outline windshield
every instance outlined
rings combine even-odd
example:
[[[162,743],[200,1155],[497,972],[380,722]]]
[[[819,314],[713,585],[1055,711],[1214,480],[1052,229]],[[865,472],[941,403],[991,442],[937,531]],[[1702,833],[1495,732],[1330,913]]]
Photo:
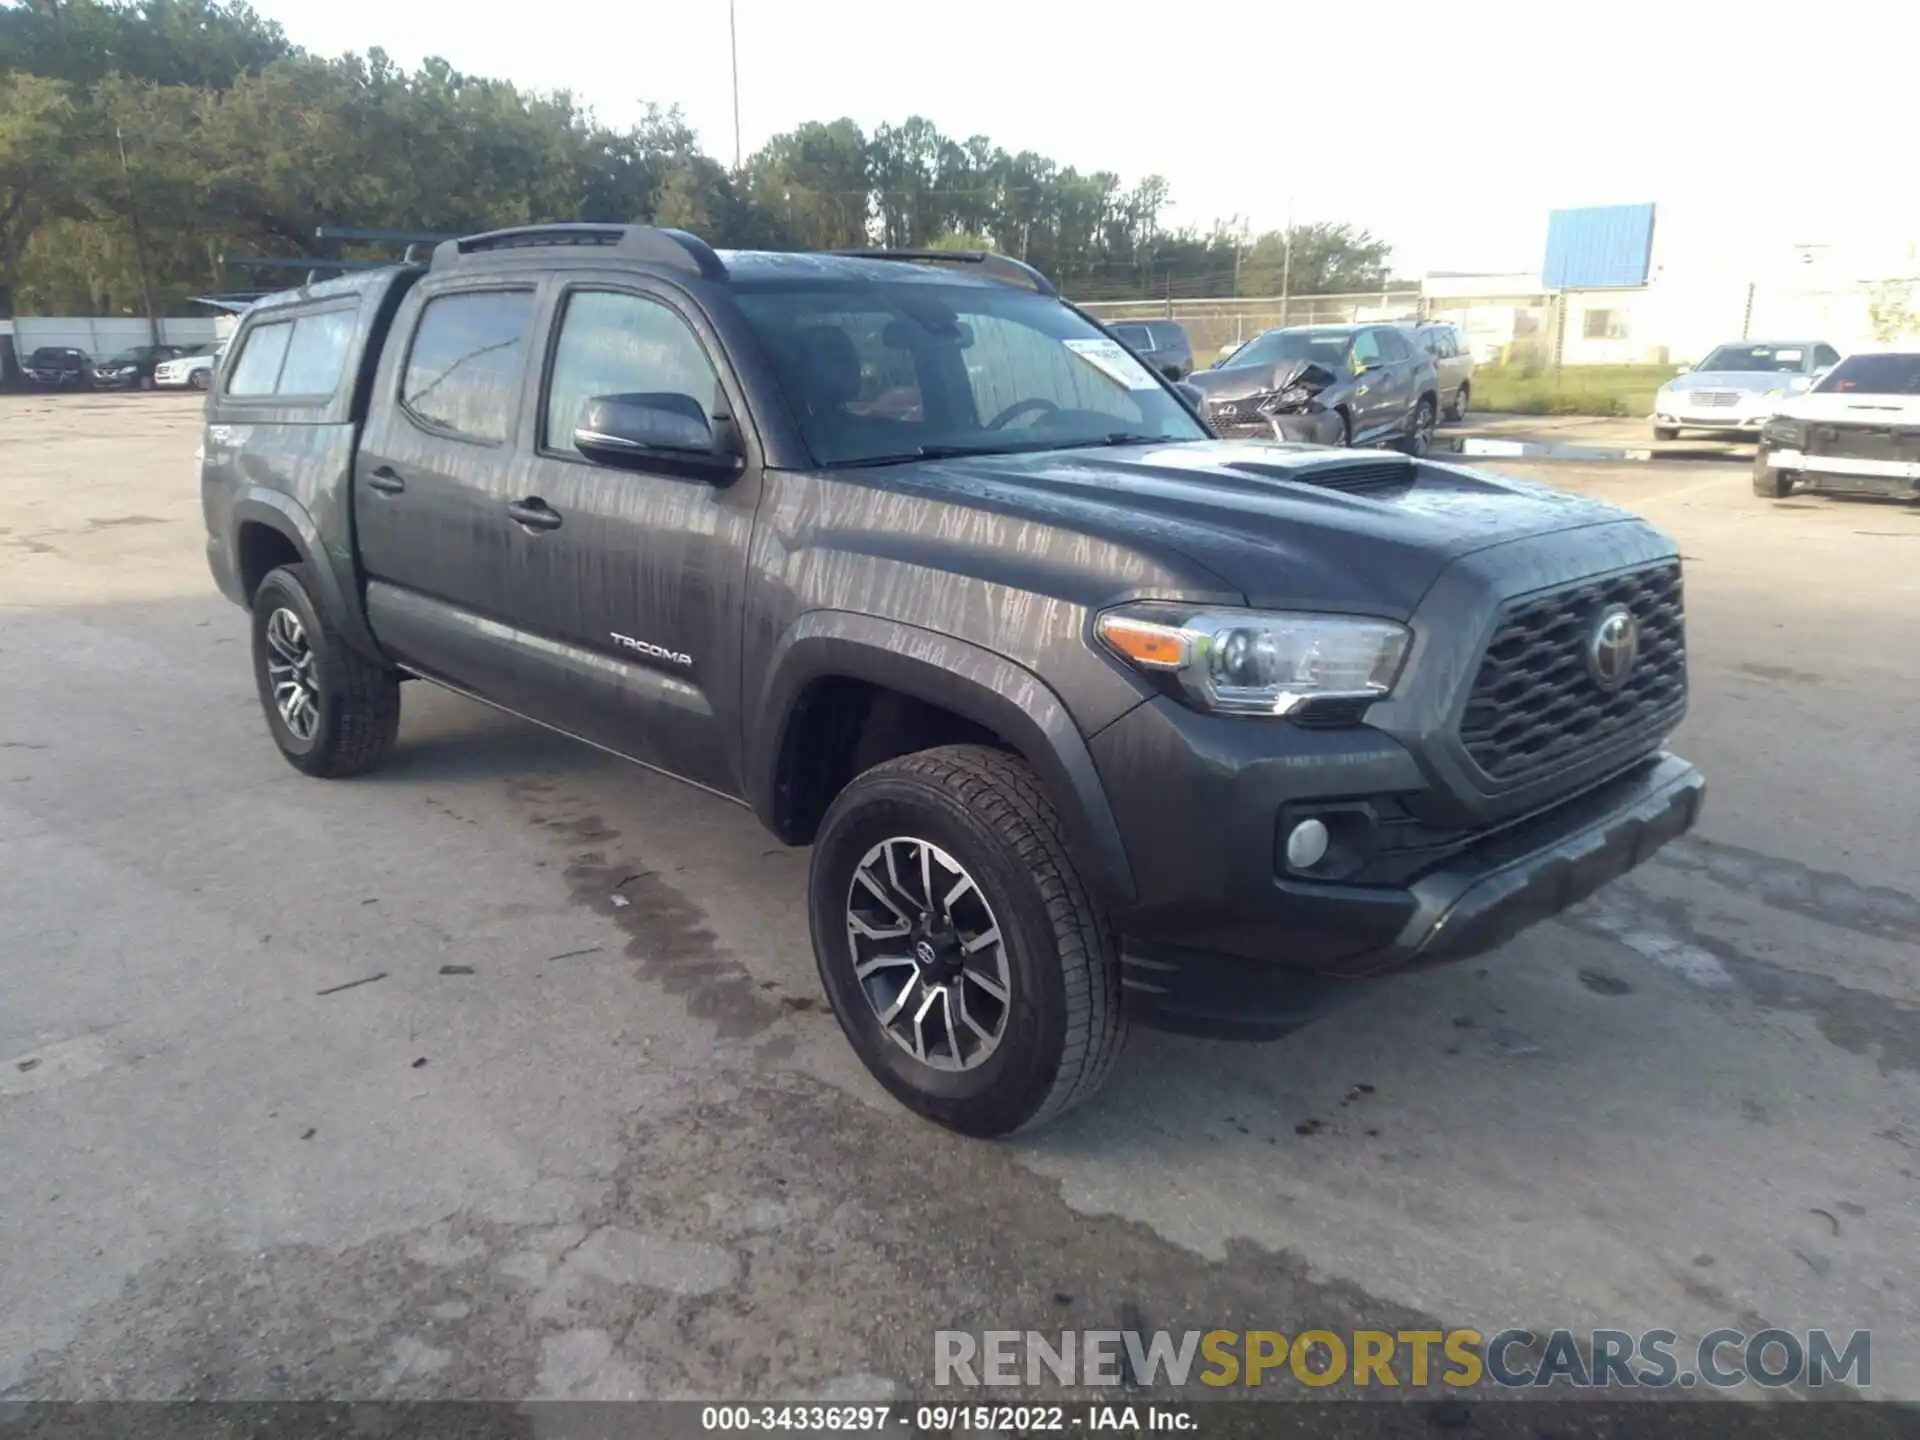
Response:
[[[762,343],[817,464],[881,464],[936,456],[1066,448],[1151,440],[1201,440],[1207,435],[1179,400],[1130,352],[1053,298],[995,286],[815,281],[736,291],[738,305]]]
[[[1761,345],[1718,346],[1696,369],[1703,372],[1749,372],[1802,373],[1806,367],[1807,351],[1804,346],[1780,347]]]
[[[1866,395],[1920,396],[1920,353],[1852,355],[1840,362],[1813,387],[1814,393],[1854,393]]]
[[[1266,333],[1256,337],[1224,361],[1221,368],[1239,368],[1292,360],[1309,360],[1336,371],[1345,368],[1347,353],[1353,337],[1350,331],[1279,330]]]
[[[105,363],[112,365],[131,364],[139,364],[144,357],[144,352],[137,350],[130,350],[116,355]]]

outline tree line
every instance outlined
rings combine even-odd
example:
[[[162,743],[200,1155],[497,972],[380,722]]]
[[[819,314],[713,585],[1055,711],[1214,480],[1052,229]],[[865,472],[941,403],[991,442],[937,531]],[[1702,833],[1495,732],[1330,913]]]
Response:
[[[553,220],[646,221],[693,230],[721,248],[945,247],[998,249],[1039,267],[1081,300],[1359,292],[1388,284],[1388,246],[1346,225],[1314,224],[1251,236],[1225,223],[1204,231],[1162,225],[1170,187],[1156,175],[1129,185],[1110,171],[1082,171],[1031,151],[1009,152],[982,135],[956,140],[919,116],[866,133],[850,119],[806,123],[771,140],[733,172],[703,151],[678,109],[649,106],[633,125],[610,127],[568,93],[534,93],[430,59],[408,73],[379,49],[338,57],[313,56],[239,0],[9,0],[0,6],[0,313],[186,313],[191,295],[276,286],[289,278],[222,264],[222,256],[374,257],[315,239],[320,226],[463,232]]]

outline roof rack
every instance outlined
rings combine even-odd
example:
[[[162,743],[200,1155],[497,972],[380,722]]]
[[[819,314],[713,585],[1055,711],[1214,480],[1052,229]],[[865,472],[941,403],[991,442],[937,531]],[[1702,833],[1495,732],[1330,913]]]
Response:
[[[603,247],[618,255],[686,272],[706,280],[725,281],[728,271],[716,252],[705,241],[687,231],[636,224],[557,223],[503,229],[445,241],[436,246],[432,260],[436,269],[466,256],[510,249],[566,246]]]
[[[1041,271],[1021,261],[997,252],[926,249],[841,249],[831,253],[849,257],[917,263],[953,263],[978,265],[984,274],[1003,283],[1019,285],[1047,296],[1057,296],[1057,290]]]

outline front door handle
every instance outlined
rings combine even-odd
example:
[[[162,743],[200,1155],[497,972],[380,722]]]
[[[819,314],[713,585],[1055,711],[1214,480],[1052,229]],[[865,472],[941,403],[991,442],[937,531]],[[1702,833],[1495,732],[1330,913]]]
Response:
[[[389,466],[382,465],[372,471],[367,480],[368,487],[382,494],[395,495],[402,493],[406,487],[404,479]]]
[[[563,518],[540,498],[536,496],[526,498],[510,503],[507,508],[510,517],[525,528],[534,531],[548,531],[560,528]]]

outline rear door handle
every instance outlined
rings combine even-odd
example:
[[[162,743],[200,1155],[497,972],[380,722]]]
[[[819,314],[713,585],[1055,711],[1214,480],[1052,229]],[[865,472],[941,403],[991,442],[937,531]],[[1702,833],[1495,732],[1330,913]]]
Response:
[[[368,487],[382,494],[395,495],[402,493],[406,487],[404,479],[389,466],[382,465],[373,470],[367,480]]]
[[[548,531],[559,528],[562,523],[561,515],[536,496],[509,503],[507,508],[510,518],[529,530]]]

